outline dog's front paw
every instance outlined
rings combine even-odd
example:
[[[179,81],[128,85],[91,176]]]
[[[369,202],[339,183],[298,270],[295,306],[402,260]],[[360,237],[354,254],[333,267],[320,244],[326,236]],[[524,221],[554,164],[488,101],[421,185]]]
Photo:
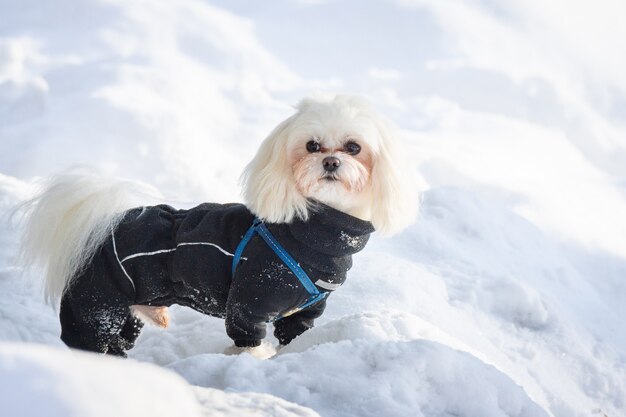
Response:
[[[270,358],[276,354],[276,349],[269,343],[264,342],[260,345],[255,347],[240,347],[233,345],[225,349],[224,354],[229,355],[238,355],[242,353],[247,353],[256,358],[261,360]]]

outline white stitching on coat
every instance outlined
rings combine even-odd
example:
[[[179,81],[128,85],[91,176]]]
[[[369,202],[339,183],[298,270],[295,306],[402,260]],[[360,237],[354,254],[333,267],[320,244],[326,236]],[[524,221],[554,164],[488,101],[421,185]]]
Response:
[[[230,253],[219,246],[213,243],[207,242],[183,242],[178,244],[176,248],[157,250],[158,251],[136,253],[127,256],[120,261],[122,263],[128,260],[138,257],[145,256],[149,256],[176,251],[178,247],[183,246],[203,245],[215,247],[223,253],[228,256],[234,257],[234,254]],[[243,260],[247,260],[248,258],[242,257]]]
[[[117,260],[123,272],[130,282],[134,290],[136,291],[135,285],[134,282],[125,269],[121,262],[116,248],[116,244],[115,239],[114,232],[112,229],[111,233],[113,249]]]

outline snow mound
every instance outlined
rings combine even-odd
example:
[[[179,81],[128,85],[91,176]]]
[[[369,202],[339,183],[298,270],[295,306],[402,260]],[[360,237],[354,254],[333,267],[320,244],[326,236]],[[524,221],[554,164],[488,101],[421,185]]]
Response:
[[[106,356],[50,348],[43,345],[0,343],[0,400],[3,416],[90,417],[182,416],[187,417],[215,416],[260,417],[315,417],[319,415],[313,411],[266,394],[248,394],[230,393],[190,386],[175,373],[159,367],[130,360],[121,360]]]
[[[460,350],[469,351],[469,348],[459,341],[432,324],[416,316],[402,312],[386,311],[379,312],[369,312],[342,317],[338,320],[334,320],[307,331],[281,350],[282,354],[286,353],[303,352],[317,345],[328,343],[335,343],[347,340],[385,341],[408,341],[418,339],[426,339],[448,345]]]
[[[403,340],[417,334],[411,327],[411,316],[392,315],[386,320],[367,314],[342,319],[311,330],[270,360],[260,361],[246,354],[235,357],[211,354],[194,356],[176,362],[168,366],[194,384],[225,390],[266,392],[323,412],[325,416],[382,416],[422,416],[497,417],[501,416],[531,417],[548,415],[509,377],[471,355],[432,341],[422,340]],[[390,337],[398,340],[380,341]]]
[[[207,417],[224,416],[249,417],[319,417],[319,414],[311,410],[277,398],[267,394],[247,393],[226,393],[218,390],[198,387],[194,387],[194,391],[197,399],[204,408],[203,415]]]
[[[419,337],[422,321],[417,317],[398,312],[370,312],[362,314],[358,314],[345,317],[314,328],[297,338],[289,345],[284,348],[285,352],[303,351],[315,345],[323,343],[334,343],[346,340],[411,340]]]
[[[3,415],[12,416],[83,417],[128,416],[149,415],[154,417],[179,415],[189,417],[201,416],[199,405],[184,380],[171,372],[146,364],[83,353],[58,350],[36,345],[10,344],[0,344],[0,401],[3,405]],[[161,400],[168,397],[168,401]]]

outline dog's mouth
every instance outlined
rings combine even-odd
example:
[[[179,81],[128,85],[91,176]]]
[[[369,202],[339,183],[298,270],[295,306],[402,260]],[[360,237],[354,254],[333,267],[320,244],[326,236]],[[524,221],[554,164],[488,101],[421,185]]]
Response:
[[[330,174],[329,175],[323,176],[321,179],[328,182],[334,182],[339,181],[339,178],[334,175]]]

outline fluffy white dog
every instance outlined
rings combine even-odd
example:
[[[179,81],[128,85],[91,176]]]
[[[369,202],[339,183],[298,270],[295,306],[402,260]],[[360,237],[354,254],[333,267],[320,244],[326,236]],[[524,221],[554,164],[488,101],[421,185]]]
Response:
[[[28,263],[38,265],[46,271],[46,297],[56,305],[60,300],[61,339],[71,347],[123,356],[133,346],[144,320],[167,326],[167,305],[183,304],[204,313],[226,319],[226,330],[238,349],[255,349],[265,335],[265,322],[274,321],[276,338],[284,345],[308,329],[323,312],[329,294],[341,286],[352,263],[351,256],[363,248],[374,229],[386,235],[397,232],[413,220],[416,206],[415,185],[390,123],[377,114],[367,101],[349,96],[305,98],[298,104],[296,113],[277,126],[265,140],[243,174],[245,205],[206,203],[189,210],[178,210],[165,205],[136,207],[136,194],[130,185],[93,176],[64,175],[53,178],[46,187],[29,205],[29,214],[23,241],[23,253]]]

